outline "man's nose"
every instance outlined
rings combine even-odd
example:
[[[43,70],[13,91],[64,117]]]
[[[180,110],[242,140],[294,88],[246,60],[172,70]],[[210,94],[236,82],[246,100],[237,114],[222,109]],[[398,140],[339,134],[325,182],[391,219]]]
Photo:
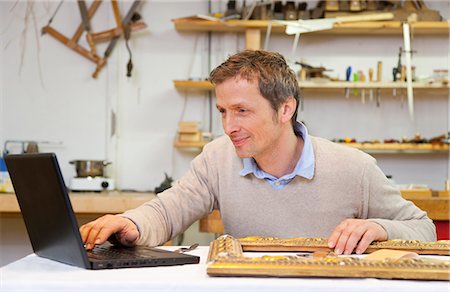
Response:
[[[227,115],[226,117],[222,119],[222,123],[224,131],[226,135],[229,135],[237,131],[239,127],[238,128],[238,123],[237,123],[235,118],[232,117],[232,115]]]

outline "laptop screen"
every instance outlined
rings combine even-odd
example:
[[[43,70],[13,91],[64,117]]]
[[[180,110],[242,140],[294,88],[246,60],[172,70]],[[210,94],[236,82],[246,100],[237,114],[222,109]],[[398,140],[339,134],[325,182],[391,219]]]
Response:
[[[7,165],[29,237],[34,251],[37,255],[81,267],[89,267],[88,261],[78,229],[77,223],[60,170],[56,156],[52,153],[9,155],[4,158]]]

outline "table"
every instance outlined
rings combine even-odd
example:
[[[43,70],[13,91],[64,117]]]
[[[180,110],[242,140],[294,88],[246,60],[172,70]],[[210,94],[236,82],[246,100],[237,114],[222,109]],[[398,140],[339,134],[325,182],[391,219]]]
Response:
[[[201,257],[200,264],[179,266],[124,269],[93,271],[67,265],[39,257],[33,254],[0,268],[0,291],[131,291],[252,291],[372,291],[450,291],[450,282],[442,281],[422,281],[394,280],[335,278],[262,278],[240,277],[209,277],[206,273],[206,260],[209,247],[201,246],[190,253]],[[262,253],[245,253],[260,257]],[[172,251],[178,247],[163,247]],[[437,257],[449,260],[449,257]]]

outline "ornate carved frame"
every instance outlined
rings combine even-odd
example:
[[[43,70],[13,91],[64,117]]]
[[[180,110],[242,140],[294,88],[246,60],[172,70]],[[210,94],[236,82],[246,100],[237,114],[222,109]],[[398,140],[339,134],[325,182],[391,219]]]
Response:
[[[375,261],[361,258],[336,256],[331,253],[323,253],[319,256],[306,257],[301,255],[249,257],[244,256],[243,251],[255,250],[262,251],[323,251],[321,244],[321,239],[285,239],[252,237],[238,240],[228,235],[223,235],[211,243],[208,258],[207,274],[211,276],[252,276],[275,277],[337,277],[370,278],[429,280],[450,280],[450,261],[445,261],[426,258],[415,258],[387,259]],[[402,242],[395,241],[395,248],[411,246],[415,244],[416,250],[424,250],[419,248],[423,242]],[[305,249],[304,241],[319,243],[320,250],[311,248],[317,246],[313,244]],[[291,242],[288,250],[282,243]],[[425,243],[431,247],[442,243]],[[389,246],[389,240],[382,248]],[[303,245],[294,245],[302,242]]]

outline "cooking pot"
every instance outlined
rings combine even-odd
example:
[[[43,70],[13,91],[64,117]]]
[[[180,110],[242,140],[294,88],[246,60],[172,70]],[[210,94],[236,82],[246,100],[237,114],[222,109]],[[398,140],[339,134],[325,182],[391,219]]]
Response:
[[[74,160],[69,162],[70,164],[74,164],[76,169],[77,177],[87,177],[104,176],[104,167],[112,163],[102,160]]]

